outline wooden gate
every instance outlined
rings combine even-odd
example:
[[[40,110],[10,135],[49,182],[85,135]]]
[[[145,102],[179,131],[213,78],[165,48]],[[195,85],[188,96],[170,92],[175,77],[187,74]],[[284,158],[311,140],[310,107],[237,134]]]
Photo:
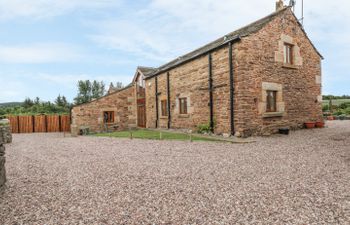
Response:
[[[140,127],[145,128],[146,126],[146,112],[145,103],[145,99],[138,99],[137,104],[138,102],[137,111],[137,118],[138,122],[137,120],[138,127]]]
[[[7,116],[10,121],[11,129],[12,133],[23,133],[46,132],[70,132],[70,115],[36,115],[34,116]]]

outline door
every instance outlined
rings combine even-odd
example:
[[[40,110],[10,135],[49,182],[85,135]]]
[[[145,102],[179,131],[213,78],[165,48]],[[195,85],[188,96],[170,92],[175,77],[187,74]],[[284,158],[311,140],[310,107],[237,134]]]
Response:
[[[138,127],[140,127],[145,128],[146,126],[146,113],[145,106],[144,104],[142,105],[138,105],[138,111],[137,109],[138,115]]]

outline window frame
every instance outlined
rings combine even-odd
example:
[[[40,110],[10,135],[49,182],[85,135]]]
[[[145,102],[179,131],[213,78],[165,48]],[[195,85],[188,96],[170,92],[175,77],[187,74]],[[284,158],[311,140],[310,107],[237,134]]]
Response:
[[[108,124],[116,122],[115,121],[115,112],[113,111],[104,111],[103,114],[103,120],[104,124]],[[105,118],[105,114],[107,114],[107,121]]]
[[[277,92],[279,91],[273,90],[266,90],[266,112],[269,113],[273,113],[278,112],[277,109]],[[273,105],[271,105],[270,98],[270,93],[274,93],[272,94],[273,100]]]
[[[294,45],[289,43],[284,43],[284,63],[288,65],[293,65],[294,63]]]
[[[164,99],[160,101],[161,105],[161,116],[166,117],[168,116],[168,108],[167,101],[168,100]]]
[[[187,97],[183,97],[179,98],[179,114],[182,115],[187,115],[188,113],[188,104]]]

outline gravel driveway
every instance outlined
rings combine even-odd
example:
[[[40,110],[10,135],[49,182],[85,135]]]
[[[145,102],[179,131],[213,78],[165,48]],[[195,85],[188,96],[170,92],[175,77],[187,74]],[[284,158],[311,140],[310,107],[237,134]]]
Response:
[[[350,224],[350,121],[328,123],[329,128],[293,132],[290,136],[277,136],[266,138],[258,138],[256,143],[239,145],[222,143],[132,140],[90,137],[64,138],[62,134],[47,134],[15,135],[13,144],[7,146],[7,163],[8,181],[7,186],[0,194],[0,224],[143,224],[343,224]]]

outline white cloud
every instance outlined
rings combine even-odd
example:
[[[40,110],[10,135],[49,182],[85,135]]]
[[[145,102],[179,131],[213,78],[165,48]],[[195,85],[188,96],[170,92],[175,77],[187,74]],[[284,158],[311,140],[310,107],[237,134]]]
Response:
[[[110,82],[121,82],[125,85],[129,84],[132,78],[132,75],[104,74],[99,75],[91,74],[73,74],[39,73],[26,73],[22,71],[18,71],[12,73],[0,72],[0,84],[2,84],[0,95],[0,102],[21,101],[26,97],[34,98],[37,96],[44,100],[48,100],[53,101],[58,94],[65,95],[71,102],[77,93],[77,84],[79,80],[92,80],[103,81],[106,85],[106,89],[108,89]]]
[[[129,53],[139,57],[163,63],[203,45],[240,27],[241,26],[260,18],[274,11],[274,3],[263,1],[255,1],[247,3],[246,1],[219,0],[215,1],[209,0],[152,0],[149,5],[144,5],[141,10],[136,10],[128,13],[121,18],[115,18],[87,23],[87,25],[93,25],[97,30],[95,34],[89,35],[90,39],[103,47]],[[251,10],[255,7],[260,9],[256,11]]]
[[[37,44],[33,44],[21,45],[12,46],[0,45],[0,63],[26,63],[37,64],[41,63],[64,62],[73,62],[83,58],[83,54],[75,47],[67,44],[59,43],[46,43],[42,44],[41,43]]]
[[[170,15],[174,16],[183,26],[203,32],[216,35],[219,34],[225,34],[239,27],[262,17],[274,11],[274,1],[269,1],[253,0],[249,1],[241,0],[234,1],[230,0],[219,0],[215,1],[211,0],[153,0],[151,6],[151,10],[155,11],[160,10],[165,12]]]
[[[33,19],[38,19],[59,16],[70,12],[82,10],[94,10],[104,8],[108,8],[117,6],[120,4],[120,0],[0,0],[0,20],[6,20],[23,17]]]
[[[123,21],[102,21],[97,25],[99,34],[90,35],[91,40],[95,41],[95,42],[103,47],[109,48],[131,53],[138,56],[153,60],[160,61],[169,60],[169,53],[170,49],[169,45],[169,39],[166,38],[166,35],[162,35],[162,32],[158,33],[153,30],[148,30],[147,27],[142,27],[142,25],[137,23],[132,23],[125,20]]]
[[[0,97],[0,102],[4,102],[15,101],[22,98],[26,89],[25,86],[25,84],[19,80],[11,79],[10,80],[8,76],[1,76],[0,74],[0,82],[1,86]]]
[[[132,76],[122,75],[104,75],[82,74],[57,74],[41,73],[37,75],[34,75],[35,79],[53,84],[70,89],[76,89],[76,86],[79,80],[92,80],[103,81],[106,85],[106,89],[110,83],[111,82],[115,83],[116,81],[121,82],[125,85],[129,84],[131,82]]]

